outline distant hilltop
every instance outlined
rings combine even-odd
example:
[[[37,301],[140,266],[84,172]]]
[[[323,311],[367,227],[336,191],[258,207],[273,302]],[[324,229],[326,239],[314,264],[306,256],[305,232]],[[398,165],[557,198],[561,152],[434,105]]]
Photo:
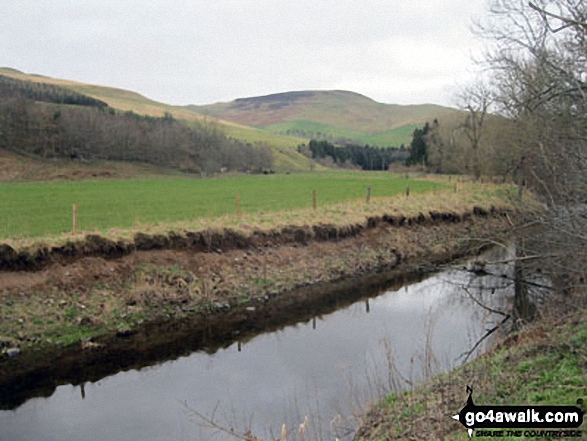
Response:
[[[312,139],[321,139],[336,143],[368,144],[375,146],[392,146],[409,145],[414,129],[420,127],[425,123],[456,113],[456,109],[431,104],[411,105],[383,104],[363,95],[351,91],[337,90],[312,90],[284,92],[260,96],[239,98],[232,101],[207,105],[175,106],[154,101],[133,91],[25,73],[9,67],[0,68],[0,74],[21,80],[56,85],[107,103],[112,108],[123,111],[132,111],[138,114],[160,117],[168,113],[178,120],[187,121],[213,121],[232,138],[253,144],[261,142],[275,149],[276,162],[285,169],[296,169],[304,167],[305,161],[295,150],[298,145]]]
[[[325,139],[335,142],[351,142],[384,146],[409,144],[413,130],[434,119],[455,112],[456,109],[431,104],[411,105],[383,104],[363,95],[354,92],[341,90],[308,90],[278,93],[269,95],[236,99],[232,101],[214,104],[187,107],[199,113],[268,131],[275,134],[305,138]]]

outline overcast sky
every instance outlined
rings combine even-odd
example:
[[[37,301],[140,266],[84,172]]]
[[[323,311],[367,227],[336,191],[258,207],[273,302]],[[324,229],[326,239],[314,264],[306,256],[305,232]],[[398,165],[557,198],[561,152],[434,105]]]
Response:
[[[381,102],[406,104],[431,103],[454,105],[455,85],[465,83],[475,69],[470,57],[480,51],[480,43],[470,32],[471,19],[484,13],[485,0],[112,0],[0,0],[0,66],[12,67],[26,72],[133,90],[155,100],[173,104],[202,104],[293,90],[340,89],[361,93]]]

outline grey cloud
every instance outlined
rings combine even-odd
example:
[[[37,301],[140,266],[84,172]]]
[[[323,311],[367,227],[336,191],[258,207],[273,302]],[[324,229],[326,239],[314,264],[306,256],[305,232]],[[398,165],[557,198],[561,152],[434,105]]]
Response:
[[[455,78],[466,78],[469,63],[467,55],[479,46],[469,35],[470,16],[482,10],[483,0],[416,1],[374,0],[359,2],[355,0],[281,0],[217,0],[143,1],[3,0],[0,4],[0,64],[30,72],[131,89],[154,99],[177,104],[206,103],[288,90],[350,88],[380,101],[393,102],[431,102],[450,104],[446,91]]]

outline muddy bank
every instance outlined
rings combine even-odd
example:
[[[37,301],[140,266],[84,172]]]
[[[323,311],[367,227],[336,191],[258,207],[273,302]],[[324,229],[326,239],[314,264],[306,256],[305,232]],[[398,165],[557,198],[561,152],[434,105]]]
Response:
[[[93,381],[120,370],[137,368],[199,350],[214,351],[235,341],[245,341],[254,335],[324,314],[395,282],[417,277],[459,257],[476,253],[488,245],[486,240],[506,233],[511,227],[510,220],[499,213],[486,212],[443,223],[427,219],[398,227],[387,220],[377,219],[354,236],[329,241],[309,240],[298,242],[293,232],[289,244],[264,242],[265,246],[196,252],[190,249],[137,251],[119,258],[85,257],[53,264],[33,272],[0,272],[0,342],[4,355],[0,360],[0,407],[12,408],[32,396],[50,395],[58,384]]]
[[[279,230],[256,230],[247,235],[228,229],[220,231],[172,232],[165,234],[150,235],[138,232],[132,241],[113,240],[97,235],[89,235],[81,240],[71,240],[59,246],[33,246],[17,250],[6,244],[0,244],[0,271],[37,271],[50,265],[71,263],[86,257],[101,257],[107,259],[114,259],[139,251],[162,250],[190,250],[194,252],[212,252],[275,246],[293,244],[306,244],[311,241],[334,241],[357,236],[367,229],[373,229],[382,224],[398,227],[409,227],[413,225],[429,225],[445,223],[457,223],[465,221],[474,216],[479,217],[506,215],[506,211],[491,207],[487,210],[476,206],[472,210],[463,213],[449,212],[444,213],[432,211],[409,217],[398,215],[369,216],[364,223],[340,226],[327,224],[299,227],[295,226],[285,227]]]
[[[90,345],[76,345],[63,348],[53,347],[41,352],[30,351],[17,358],[6,360],[0,366],[0,410],[13,409],[31,397],[49,397],[60,384],[82,384],[86,382],[94,382],[121,371],[136,369],[188,355],[196,350],[213,353],[238,341],[244,344],[258,334],[274,331],[330,313],[363,299],[367,299],[394,287],[420,280],[427,271],[415,268],[408,274],[404,274],[406,269],[398,270],[331,283],[323,282],[283,293],[277,301],[257,302],[254,307],[249,306],[200,317],[196,320],[192,318],[139,325],[130,332],[93,338]]]

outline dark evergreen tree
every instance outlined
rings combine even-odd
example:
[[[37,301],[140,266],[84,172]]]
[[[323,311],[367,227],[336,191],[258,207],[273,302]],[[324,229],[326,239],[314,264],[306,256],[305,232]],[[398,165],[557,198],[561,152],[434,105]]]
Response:
[[[426,144],[425,138],[428,133],[430,129],[429,125],[427,122],[422,129],[414,129],[412,141],[410,145],[410,154],[406,161],[406,165],[410,166],[413,165],[427,165],[428,159]]]
[[[364,170],[386,170],[392,162],[401,161],[406,160],[407,152],[394,147],[384,148],[366,145],[362,146],[350,144],[341,146],[336,146],[326,141],[310,140],[308,148],[313,158],[317,159],[332,158],[334,163],[343,166],[349,163],[353,165],[359,166]],[[297,151],[303,151],[300,146]]]

